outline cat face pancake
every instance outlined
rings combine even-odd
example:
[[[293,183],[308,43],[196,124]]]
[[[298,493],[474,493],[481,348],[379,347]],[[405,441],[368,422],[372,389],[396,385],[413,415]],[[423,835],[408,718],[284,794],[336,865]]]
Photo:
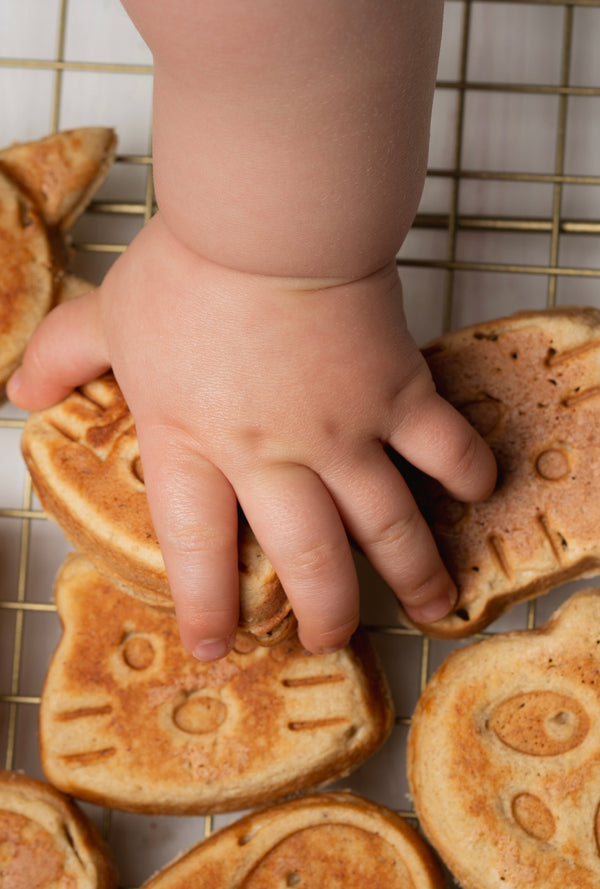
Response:
[[[451,653],[430,680],[413,715],[408,744],[408,776],[415,809],[425,833],[464,889],[566,889],[597,889],[600,878],[600,590],[586,590],[570,598],[543,628],[495,635]]]
[[[40,706],[40,744],[42,764],[48,780],[65,792],[112,808],[155,813],[203,813],[237,810],[343,776],[372,753],[387,739],[393,718],[387,684],[366,636],[359,634],[348,648],[331,655],[308,655],[294,637],[269,648],[261,646],[248,634],[239,634],[235,649],[226,658],[208,665],[195,660],[181,645],[174,616],[120,591],[80,555],[69,557],[56,582],[55,599],[65,632],[48,669]]]
[[[600,310],[573,308],[521,313],[445,334],[424,351],[438,391],[462,413],[487,441],[498,462],[498,483],[492,495],[484,502],[467,504],[454,501],[425,479],[414,485],[415,497],[427,518],[444,561],[458,587],[459,599],[453,611],[439,622],[418,628],[430,635],[443,638],[464,637],[479,631],[516,603],[541,594],[567,580],[600,572],[599,515],[600,491]]]
[[[368,886],[378,889],[443,889],[445,882],[431,851],[414,828],[393,812],[354,794],[339,792],[308,796],[267,808],[237,821],[196,846],[148,882],[142,889],[186,889],[192,885],[210,889],[269,889],[273,887],[326,887],[330,889],[363,889]]]

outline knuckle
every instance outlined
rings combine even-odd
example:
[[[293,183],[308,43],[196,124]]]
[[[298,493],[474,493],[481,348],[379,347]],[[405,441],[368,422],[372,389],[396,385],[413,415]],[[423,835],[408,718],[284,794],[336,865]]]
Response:
[[[167,528],[161,544],[180,557],[218,554],[229,549],[231,543],[222,532],[210,525],[197,522],[180,520],[176,522],[172,521],[167,523]]]
[[[359,623],[359,613],[354,611],[350,618],[338,623],[330,629],[326,629],[321,635],[321,642],[323,646],[328,648],[335,645],[341,646],[346,644],[357,628]]]
[[[429,602],[438,598],[441,592],[445,592],[447,590],[449,579],[444,568],[439,567],[433,570],[428,574],[419,578],[412,584],[408,584],[403,588],[401,597],[404,604],[410,607],[420,607]]]
[[[315,576],[322,574],[324,570],[329,570],[332,565],[337,563],[339,556],[339,546],[330,541],[326,540],[312,543],[306,546],[299,548],[291,555],[289,564],[291,569],[296,575]]]
[[[416,509],[396,517],[390,521],[382,524],[374,531],[369,544],[381,550],[387,551],[410,546],[411,541],[418,536],[420,525],[423,520],[421,514]]]
[[[41,335],[39,327],[32,336],[27,346],[25,354],[25,358],[27,365],[28,373],[31,378],[43,380],[46,374],[47,364],[47,357],[45,345],[45,340]]]
[[[474,431],[469,431],[458,444],[454,458],[453,470],[455,475],[458,479],[463,479],[468,478],[476,467],[480,451],[479,446],[479,441],[477,435]]]

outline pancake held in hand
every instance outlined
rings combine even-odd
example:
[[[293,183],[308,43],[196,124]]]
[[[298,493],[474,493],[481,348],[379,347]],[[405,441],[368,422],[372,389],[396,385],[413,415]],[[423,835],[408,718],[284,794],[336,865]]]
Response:
[[[21,359],[24,349],[36,326],[54,305],[76,289],[65,267],[67,256],[65,235],[104,179],[114,158],[116,141],[113,131],[106,128],[83,128],[57,134],[38,141],[14,145],[0,151],[0,387],[4,384]],[[85,288],[77,281],[77,290],[90,289],[90,284]]]
[[[241,809],[345,775],[379,747],[390,734],[393,717],[387,684],[366,636],[359,634],[350,646],[334,654],[309,656],[295,638],[271,647],[260,646],[247,634],[239,634],[235,649],[226,658],[208,665],[195,660],[181,645],[174,616],[122,592],[80,555],[71,555],[56,580],[55,599],[65,632],[48,669],[40,707],[40,744],[42,764],[47,777],[57,787],[80,798],[119,809],[157,813],[205,813]]]
[[[444,335],[424,351],[439,391],[468,418],[488,442],[498,461],[499,479],[495,492],[484,503],[464,504],[433,494],[424,484],[415,494],[429,521],[444,561],[459,588],[459,600],[452,614],[422,630],[437,637],[461,637],[479,631],[515,603],[540,594],[566,580],[600,572],[600,312],[595,309],[567,308],[537,312],[525,312]]]
[[[117,889],[117,874],[109,858],[108,850],[92,824],[78,807],[46,783],[16,772],[0,771],[0,886],[4,889],[56,889],[61,886],[70,889]]]
[[[424,831],[464,889],[524,889],[596,889],[600,884],[600,590],[586,590],[567,601],[548,624],[537,630],[500,634],[452,653],[429,681],[413,716],[408,745],[408,776],[417,814]]]
[[[37,493],[47,513],[58,522],[73,545],[130,592],[155,605],[173,608],[164,564],[149,512],[136,432],[132,417],[113,376],[109,374],[75,392],[57,406],[30,416],[23,432],[22,449]],[[240,625],[268,645],[283,637],[295,627],[295,618],[275,571],[258,544],[246,521],[241,517],[239,535]]]
[[[416,831],[398,815],[354,794],[338,793],[307,796],[251,814],[221,830],[158,873],[145,885],[144,889],[185,889],[192,886],[201,886],[205,889],[271,889],[275,887],[324,887],[335,889],[442,889],[445,884],[431,852]]]

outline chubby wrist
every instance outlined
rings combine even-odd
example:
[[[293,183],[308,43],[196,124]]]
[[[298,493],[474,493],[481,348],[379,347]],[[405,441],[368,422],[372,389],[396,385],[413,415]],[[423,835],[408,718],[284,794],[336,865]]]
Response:
[[[193,273],[203,276],[206,271],[223,281],[231,294],[239,294],[244,298],[265,296],[268,300],[271,296],[331,294],[334,290],[341,296],[356,290],[366,293],[370,291],[377,293],[400,286],[395,255],[376,268],[367,268],[364,273],[355,274],[354,268],[348,268],[345,274],[330,275],[324,274],[314,274],[310,263],[298,274],[290,275],[280,274],[267,263],[263,265],[254,264],[252,268],[246,268],[239,262],[228,263],[207,255],[180,237],[177,227],[173,230],[168,216],[160,210],[150,223],[167,247],[177,257],[189,263]]]

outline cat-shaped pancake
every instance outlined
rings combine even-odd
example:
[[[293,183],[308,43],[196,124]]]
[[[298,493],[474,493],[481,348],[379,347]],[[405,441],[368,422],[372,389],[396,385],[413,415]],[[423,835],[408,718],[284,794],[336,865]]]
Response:
[[[115,156],[116,140],[114,132],[109,128],[89,127],[58,133],[37,141],[15,144],[0,151],[0,389],[20,362],[24,349],[36,326],[54,305],[77,292],[92,289],[90,285],[66,272],[67,254],[66,234],[105,178]]]
[[[448,333],[423,350],[439,392],[466,416],[489,444],[497,459],[499,475],[495,492],[483,503],[465,504],[452,500],[423,479],[414,486],[416,497],[429,522],[444,561],[457,584],[460,597],[453,611],[444,619],[420,629],[436,637],[462,637],[478,632],[515,603],[545,592],[568,579],[596,574],[600,565],[600,310],[574,307],[518,314]]]
[[[343,776],[381,746],[392,728],[393,713],[386,681],[366,634],[358,633],[348,647],[334,654],[308,655],[295,637],[270,647],[261,646],[248,634],[239,633],[235,648],[225,659],[208,664],[197,661],[182,648],[174,615],[121,591],[80,554],[69,556],[57,579],[54,596],[65,631],[48,669],[40,705],[40,753],[45,775],[59,790],[116,809],[157,813],[208,813],[242,809]]]
[[[430,679],[413,715],[408,744],[408,776],[415,809],[425,833],[463,889],[596,889],[600,884],[600,589],[590,589],[574,595],[540,629],[496,635],[453,652]]]
[[[57,521],[72,544],[125,589],[151,604],[173,609],[164,563],[149,511],[137,436],[132,416],[112,374],[108,374],[76,391],[55,407],[29,415],[22,436],[22,450],[37,493],[46,512]],[[277,575],[244,518],[240,515],[239,536],[240,627],[250,632],[265,645],[272,644],[288,635],[296,626],[295,618]]]
[[[142,889],[188,889],[192,886],[201,886],[205,889],[272,889],[276,887],[322,887],[328,889],[442,889],[445,884],[438,866],[430,850],[414,828],[392,811],[351,793],[339,792],[313,795],[266,808],[243,818],[214,834],[155,875]]]
[[[116,889],[118,881],[116,871],[110,859],[108,848],[86,815],[73,802],[46,783],[17,772],[0,770],[0,885],[5,889],[94,889]]]

